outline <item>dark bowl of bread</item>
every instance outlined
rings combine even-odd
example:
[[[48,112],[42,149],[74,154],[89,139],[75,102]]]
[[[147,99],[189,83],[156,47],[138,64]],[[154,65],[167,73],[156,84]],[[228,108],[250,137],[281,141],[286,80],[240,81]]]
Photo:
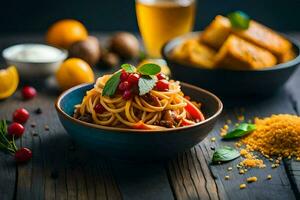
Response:
[[[197,85],[223,96],[268,95],[276,93],[282,87],[297,68],[300,62],[300,47],[298,43],[287,36],[280,34],[261,24],[253,20],[248,20],[248,26],[242,29],[234,27],[230,18],[219,15],[201,32],[195,32],[182,36],[176,38],[168,42],[162,49],[162,54],[176,79]]]

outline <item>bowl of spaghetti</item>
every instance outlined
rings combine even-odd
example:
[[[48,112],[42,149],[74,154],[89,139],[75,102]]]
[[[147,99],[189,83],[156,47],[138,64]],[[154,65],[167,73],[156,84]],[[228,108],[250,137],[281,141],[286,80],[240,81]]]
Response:
[[[168,79],[164,74],[160,73],[160,67],[154,64],[146,64],[136,69],[134,66],[125,63],[120,70],[112,74],[103,76],[98,78],[95,84],[86,84],[77,86],[70,89],[61,94],[56,103],[56,109],[60,120],[67,131],[75,140],[79,144],[108,157],[131,159],[159,159],[173,156],[192,147],[204,139],[212,129],[223,108],[222,102],[213,94],[200,88],[184,83]]]

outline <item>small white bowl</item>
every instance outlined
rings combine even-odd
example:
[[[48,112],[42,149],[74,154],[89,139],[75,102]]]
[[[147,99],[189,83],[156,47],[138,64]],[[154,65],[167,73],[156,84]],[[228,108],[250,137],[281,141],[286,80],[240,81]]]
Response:
[[[40,44],[19,44],[7,48],[3,50],[2,55],[5,60],[7,65],[14,65],[18,70],[19,74],[22,79],[26,80],[34,78],[45,78],[49,76],[54,74],[62,62],[67,58],[68,54],[66,50],[59,49],[48,45]],[[23,50],[30,49],[31,54],[24,55],[27,53]],[[48,50],[49,55],[46,55]],[[51,52],[52,56],[50,56]],[[56,54],[54,57],[53,55]]]

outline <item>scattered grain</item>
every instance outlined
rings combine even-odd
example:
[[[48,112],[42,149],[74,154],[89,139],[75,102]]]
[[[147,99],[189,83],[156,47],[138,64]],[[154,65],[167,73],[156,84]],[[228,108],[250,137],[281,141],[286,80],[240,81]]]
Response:
[[[240,184],[239,188],[240,186],[240,189],[245,189],[246,188],[246,184]]]
[[[49,126],[47,125],[45,125],[44,128],[46,131],[49,131]]]
[[[252,177],[247,178],[247,182],[249,183],[256,182],[257,181],[257,177],[254,176]]]
[[[276,165],[274,164],[271,165],[272,168],[276,168]]]
[[[243,138],[242,141],[247,147],[252,149],[260,152],[265,155],[274,156],[278,156],[278,160],[282,160],[282,157],[287,157],[291,159],[292,155],[296,157],[300,157],[300,117],[295,115],[283,114],[273,115],[269,117],[262,119],[256,118],[255,120],[256,130],[251,133]],[[272,167],[276,167],[274,164]]]
[[[41,108],[37,108],[35,111],[36,114],[41,114],[42,113],[42,109]]]

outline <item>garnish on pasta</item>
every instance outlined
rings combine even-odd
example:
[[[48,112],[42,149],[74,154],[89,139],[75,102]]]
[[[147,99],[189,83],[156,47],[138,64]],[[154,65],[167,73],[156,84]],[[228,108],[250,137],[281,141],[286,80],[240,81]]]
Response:
[[[137,129],[159,130],[162,129],[189,126],[204,120],[204,116],[200,110],[200,104],[195,102],[191,102],[189,97],[184,95],[181,90],[179,81],[168,80],[168,77],[162,73],[160,66],[153,64],[146,64],[137,68],[129,64],[123,64],[119,70],[113,74],[103,76],[98,78],[93,88],[87,92],[81,103],[75,106],[74,117],[80,120],[100,125],[114,127],[123,127]]]

